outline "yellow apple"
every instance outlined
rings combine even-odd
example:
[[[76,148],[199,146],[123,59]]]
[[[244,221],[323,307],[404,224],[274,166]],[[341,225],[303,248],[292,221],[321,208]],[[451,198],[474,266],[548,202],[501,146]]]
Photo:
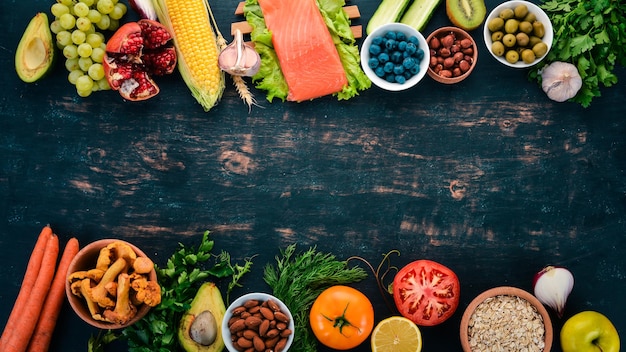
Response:
[[[620,341],[618,333],[611,321],[604,315],[595,311],[583,311],[569,318],[562,327],[560,334],[561,345],[563,352],[619,352],[620,348]]]

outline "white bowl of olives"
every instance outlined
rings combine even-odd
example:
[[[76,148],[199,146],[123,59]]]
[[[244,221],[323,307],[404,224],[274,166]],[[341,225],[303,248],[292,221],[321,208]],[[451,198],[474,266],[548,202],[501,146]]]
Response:
[[[526,68],[535,65],[545,58],[553,44],[553,29],[551,21],[545,12],[538,6],[530,2],[513,0],[502,3],[493,9],[485,20],[483,31],[485,45],[493,57],[504,65],[515,68]]]

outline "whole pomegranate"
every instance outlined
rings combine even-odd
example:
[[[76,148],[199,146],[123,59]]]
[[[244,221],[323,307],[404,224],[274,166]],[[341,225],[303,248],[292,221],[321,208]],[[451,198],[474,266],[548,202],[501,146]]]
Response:
[[[172,36],[165,27],[157,21],[146,19],[142,19],[136,22],[129,22],[120,27],[107,42],[105,56],[103,63],[106,78],[112,89],[117,90],[124,99],[131,101],[137,101],[149,99],[159,93],[159,88],[151,77],[169,74],[173,72],[177,62],[176,51],[172,43]]]

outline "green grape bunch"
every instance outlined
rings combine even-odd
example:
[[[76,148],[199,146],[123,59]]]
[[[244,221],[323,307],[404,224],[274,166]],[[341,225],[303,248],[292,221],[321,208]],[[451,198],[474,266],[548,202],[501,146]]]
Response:
[[[105,77],[103,62],[106,45],[106,38],[103,31],[114,31],[119,28],[121,19],[127,12],[127,6],[117,0],[57,0],[57,2],[51,5],[51,12],[55,19],[50,24],[50,28],[56,37],[56,44],[65,58],[65,66],[68,72],[68,81],[74,85],[79,96],[86,97],[97,91],[111,89]]]

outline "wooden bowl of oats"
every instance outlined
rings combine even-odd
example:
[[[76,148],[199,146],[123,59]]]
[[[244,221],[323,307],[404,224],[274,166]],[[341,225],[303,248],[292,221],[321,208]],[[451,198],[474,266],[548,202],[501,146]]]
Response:
[[[503,286],[490,289],[477,296],[467,307],[462,317],[460,329],[460,338],[462,346],[464,352],[491,351],[495,350],[506,351],[549,352],[553,341],[553,328],[548,312],[538,299],[527,291],[515,287]]]

